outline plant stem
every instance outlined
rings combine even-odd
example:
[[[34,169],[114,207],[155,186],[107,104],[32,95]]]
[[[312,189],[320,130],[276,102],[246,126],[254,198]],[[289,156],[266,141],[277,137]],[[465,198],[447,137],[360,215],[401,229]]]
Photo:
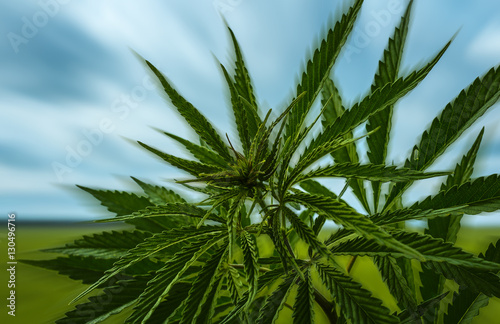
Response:
[[[286,307],[293,311],[294,310],[292,306],[285,302],[284,305]]]
[[[339,202],[341,198],[348,188],[349,187],[350,179],[347,179],[345,184],[342,190],[338,196],[337,199]]]
[[[338,320],[338,318],[336,312],[334,308],[334,304],[330,302],[316,289],[315,290],[314,294],[315,300],[321,308],[329,320],[330,324],[336,324]]]
[[[230,264],[228,265],[236,269],[244,269],[244,265],[242,264]],[[265,273],[273,270],[264,267],[260,267],[259,270],[259,272]]]
[[[346,268],[346,272],[349,273],[350,273],[357,259],[357,256],[353,256],[350,260]]]

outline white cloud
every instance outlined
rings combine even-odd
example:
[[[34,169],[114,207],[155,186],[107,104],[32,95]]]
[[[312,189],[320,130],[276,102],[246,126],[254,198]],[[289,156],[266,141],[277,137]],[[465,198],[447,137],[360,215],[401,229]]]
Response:
[[[496,60],[500,59],[500,22],[493,22],[486,26],[480,33],[474,41],[470,45],[467,49],[467,56],[471,59],[475,61],[492,60]]]

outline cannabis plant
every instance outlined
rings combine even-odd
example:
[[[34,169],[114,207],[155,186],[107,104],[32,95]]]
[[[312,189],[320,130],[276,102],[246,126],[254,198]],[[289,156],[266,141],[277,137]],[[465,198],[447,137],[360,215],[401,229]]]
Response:
[[[256,100],[251,79],[235,36],[229,28],[236,61],[231,69],[219,65],[228,89],[237,135],[222,134],[188,101],[177,92],[172,84],[151,62],[144,60],[177,111],[197,135],[200,141],[193,142],[168,132],[163,133],[186,148],[193,159],[181,158],[141,142],[140,146],[182,171],[176,180],[177,191],[133,178],[144,194],[81,188],[95,197],[116,216],[98,222],[125,222],[135,228],[129,230],[106,232],[84,237],[63,247],[47,250],[65,255],[49,261],[27,261],[33,264],[53,269],[89,285],[73,301],[79,304],[56,323],[97,323],[128,309],[126,323],[276,323],[293,319],[293,323],[469,323],[491,297],[500,297],[500,243],[490,245],[485,254],[475,255],[455,246],[462,216],[500,210],[500,175],[471,178],[483,131],[453,169],[435,173],[426,171],[464,131],[497,102],[500,96],[500,69],[494,68],[475,80],[441,111],[422,136],[403,165],[388,164],[387,156],[394,105],[424,79],[449,47],[451,40],[428,62],[403,75],[400,70],[410,18],[412,0],[388,42],[368,94],[352,107],[346,107],[331,75],[338,56],[352,31],[363,1],[357,0],[330,29],[307,63],[293,98],[286,107],[265,111]],[[392,308],[353,278],[351,270],[356,262],[373,263],[394,300]],[[403,195],[416,181],[441,176],[442,184],[434,194],[416,203],[406,204]],[[426,231],[412,231],[404,225],[408,220],[427,220]],[[341,197],[349,189],[359,202],[357,209]],[[344,189],[330,185],[331,178],[345,179]],[[367,141],[367,159],[362,160],[360,138]],[[185,194],[186,190],[195,191],[198,201]],[[99,290],[86,301],[81,300],[94,290]],[[316,104],[322,108],[314,113]]]

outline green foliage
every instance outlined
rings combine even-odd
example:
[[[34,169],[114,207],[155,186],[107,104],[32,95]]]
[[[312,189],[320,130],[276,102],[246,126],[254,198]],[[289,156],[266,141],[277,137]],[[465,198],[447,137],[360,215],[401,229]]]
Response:
[[[128,251],[144,241],[144,240],[152,235],[151,233],[142,231],[123,231],[121,232],[114,231],[110,232],[104,232],[99,234],[95,234],[91,236],[84,236],[73,243],[66,244],[64,247],[47,249],[43,251],[48,252],[59,253],[76,256],[88,256],[100,259],[117,259],[123,256]]]
[[[293,311],[293,316],[294,322],[308,324],[314,323],[314,287],[312,281],[310,270],[309,267],[305,273],[304,280],[299,283],[297,293],[295,300],[295,307]]]
[[[354,323],[358,323],[362,324],[369,323],[398,323],[397,318],[390,314],[389,310],[383,306],[381,301],[371,295],[371,293],[365,289],[360,284],[341,272],[341,271],[330,266],[317,263],[316,266],[324,285],[328,288],[332,295],[335,302],[344,316],[349,319]]]
[[[400,75],[404,48],[410,24],[412,0],[388,42],[369,93],[350,108],[344,106],[341,94],[331,77],[337,58],[355,25],[363,1],[356,0],[339,21],[334,24],[307,63],[288,105],[280,109],[278,118],[260,106],[239,44],[233,31],[229,29],[235,58],[233,71],[220,64],[227,87],[238,138],[223,137],[203,114],[176,91],[174,86],[149,60],[145,62],[178,112],[199,137],[198,144],[168,132],[161,133],[180,143],[193,158],[182,158],[139,142],[142,147],[190,176],[168,189],[133,178],[144,194],[81,188],[97,198],[114,216],[97,222],[127,222],[134,230],[106,232],[84,237],[62,247],[45,250],[65,255],[49,260],[24,262],[53,270],[89,285],[73,301],[80,303],[57,323],[98,323],[126,309],[130,311],[127,323],[274,323],[285,318],[297,324],[316,323],[321,316],[331,323],[375,324],[398,323],[469,323],[490,298],[500,298],[500,240],[479,257],[455,246],[462,216],[500,210],[500,174],[473,178],[473,171],[484,130],[453,170],[426,172],[433,162],[500,98],[500,70],[495,68],[478,78],[447,105],[422,136],[404,165],[391,165],[387,160],[395,103],[416,87],[440,60],[451,41],[426,63],[404,76]],[[373,263],[398,306],[385,303],[356,279],[354,265],[359,258]],[[433,177],[446,177],[441,187],[427,198],[409,205],[402,200],[402,195],[414,182]],[[427,220],[428,228],[422,233],[405,229],[408,220]],[[198,201],[183,195],[177,186],[194,190],[203,195]],[[331,186],[328,178],[346,179],[344,189]],[[313,105],[321,100],[321,112],[308,123]],[[341,199],[349,187],[359,204]],[[358,140],[365,136],[368,152],[362,152]],[[80,300],[93,290],[101,290],[85,302]],[[454,281],[459,289],[452,292],[446,280]],[[312,129],[320,119],[321,131],[314,133]],[[363,132],[359,138],[354,137],[353,130]],[[360,156],[368,156],[368,163],[362,163]],[[336,229],[327,239],[323,235]],[[344,266],[345,256],[351,261]]]
[[[98,323],[103,321],[112,315],[119,313],[124,309],[131,306],[136,301],[137,297],[145,287],[148,279],[141,277],[134,279],[122,280],[115,282],[104,289],[100,295],[89,298],[89,302],[80,304],[76,306],[75,310],[66,313],[66,317],[62,318],[55,322],[58,324],[73,324]]]
[[[447,313],[444,317],[444,324],[455,324],[453,323],[462,324],[471,323],[474,317],[478,315],[480,308],[484,307],[488,304],[489,300],[488,296],[483,293],[481,289],[476,289],[472,286],[462,286],[459,293],[454,293],[454,302],[448,309]],[[500,239],[495,245],[490,244],[483,258],[489,261],[500,262]],[[497,276],[496,280],[498,280]]]

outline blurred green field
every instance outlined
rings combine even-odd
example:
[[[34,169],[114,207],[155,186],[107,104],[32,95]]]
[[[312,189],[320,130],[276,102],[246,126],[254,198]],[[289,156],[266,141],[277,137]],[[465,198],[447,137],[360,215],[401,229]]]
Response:
[[[46,270],[24,264],[18,262],[16,270],[16,318],[7,315],[8,308],[2,305],[2,313],[0,317],[0,323],[40,324],[52,323],[67,311],[74,307],[68,305],[70,300],[83,290],[81,284],[66,277],[58,275],[54,271]],[[84,234],[94,233],[104,230],[117,229],[116,225],[111,226],[79,224],[51,224],[40,226],[18,224],[16,231],[16,259],[45,259],[55,256],[50,254],[38,252],[39,249],[60,246]],[[484,250],[490,242],[496,241],[500,236],[500,228],[469,228],[463,229],[459,237],[458,245],[468,250],[476,253]],[[387,306],[394,307],[394,301],[387,298],[388,294],[380,278],[374,271],[374,267],[369,260],[361,258],[353,270],[353,275],[359,280],[378,297],[384,299]],[[482,309],[479,316],[474,320],[473,324],[500,324],[500,302],[498,298],[493,298],[487,307]],[[8,290],[7,286],[8,278],[8,273],[4,270],[1,277],[2,283],[2,300],[6,301]],[[123,322],[118,318],[110,318],[106,323],[118,323]],[[4,235],[1,240],[3,246],[7,249],[7,242]]]

